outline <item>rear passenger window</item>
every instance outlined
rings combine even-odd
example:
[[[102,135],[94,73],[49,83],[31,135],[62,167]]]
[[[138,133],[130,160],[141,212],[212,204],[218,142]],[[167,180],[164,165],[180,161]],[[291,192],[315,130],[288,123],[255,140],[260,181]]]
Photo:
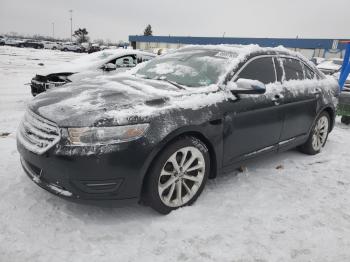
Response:
[[[283,68],[284,66],[285,79],[286,81],[293,80],[303,80],[304,78],[303,67],[299,60],[291,58],[282,58]]]
[[[315,78],[315,74],[308,66],[304,65],[303,65],[304,67],[304,71],[305,79],[313,79]]]
[[[250,79],[255,80],[261,81],[262,83],[267,84],[276,82],[275,70],[273,62],[272,57],[262,57],[256,59],[252,61],[246,66],[243,69],[239,74],[238,78]]]

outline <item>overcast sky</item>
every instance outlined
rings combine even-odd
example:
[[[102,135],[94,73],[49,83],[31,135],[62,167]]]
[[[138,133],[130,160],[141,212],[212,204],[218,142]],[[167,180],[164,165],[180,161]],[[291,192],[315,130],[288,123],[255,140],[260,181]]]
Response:
[[[73,9],[73,28],[86,27],[92,39],[102,38],[114,41],[121,40],[128,40],[128,34],[142,34],[147,24],[152,24],[154,35],[207,36],[221,36],[225,33],[226,37],[287,37],[330,38],[350,38],[350,0],[195,0],[85,0],[0,0],[0,33],[16,32],[30,34],[52,35],[52,23],[55,22],[55,35],[61,37],[70,37],[70,29],[69,10]]]

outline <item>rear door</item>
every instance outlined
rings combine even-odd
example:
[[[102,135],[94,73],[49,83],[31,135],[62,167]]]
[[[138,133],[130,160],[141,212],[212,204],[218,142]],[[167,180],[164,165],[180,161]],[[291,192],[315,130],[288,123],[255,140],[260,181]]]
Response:
[[[267,93],[262,95],[241,95],[238,100],[227,105],[228,107],[226,111],[224,126],[224,167],[254,156],[260,153],[273,151],[278,143],[281,133],[283,121],[283,115],[278,102],[276,98],[280,97],[281,86],[277,81],[273,58],[272,56],[260,56],[252,59],[245,64],[237,73],[232,80],[236,81],[240,78],[258,80],[264,83],[267,89]]]
[[[287,145],[295,139],[307,135],[312,125],[317,113],[317,104],[320,97],[321,91],[317,86],[317,76],[311,68],[310,68],[299,59],[292,57],[279,57],[276,62],[278,69],[281,73],[280,77],[283,84],[283,100],[284,122],[280,141],[282,145]]]

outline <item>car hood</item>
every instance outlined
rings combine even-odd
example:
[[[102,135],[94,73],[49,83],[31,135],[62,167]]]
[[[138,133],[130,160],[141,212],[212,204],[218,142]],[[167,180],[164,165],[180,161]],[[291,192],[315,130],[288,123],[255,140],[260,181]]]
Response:
[[[29,105],[29,109],[47,119],[56,123],[61,127],[71,127],[121,125],[136,122],[146,122],[151,117],[165,110],[177,107],[187,108],[193,108],[205,106],[226,99],[226,92],[217,92],[217,87],[212,86],[211,87],[181,90],[174,86],[166,82],[162,81],[141,79],[133,76],[124,76],[102,76],[91,79],[85,79],[81,81],[50,90],[37,96]],[[208,95],[213,92],[216,94]]]
[[[101,64],[82,64],[71,62],[66,62],[50,67],[49,67],[38,72],[37,75],[46,76],[54,74],[65,74],[69,73],[72,74],[90,70],[97,68]]]

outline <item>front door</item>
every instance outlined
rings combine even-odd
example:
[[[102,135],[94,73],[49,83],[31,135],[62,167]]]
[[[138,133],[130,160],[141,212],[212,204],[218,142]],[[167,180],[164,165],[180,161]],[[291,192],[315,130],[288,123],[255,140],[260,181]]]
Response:
[[[224,166],[228,166],[234,163],[254,156],[258,154],[275,150],[280,138],[283,122],[283,113],[280,107],[280,101],[282,97],[281,93],[282,87],[277,81],[273,58],[270,56],[260,56],[252,59],[246,63],[233,79],[234,82],[240,78],[258,80],[265,84],[267,89],[266,94],[260,95],[241,95],[238,100],[232,102],[231,107],[226,112],[224,125]]]

